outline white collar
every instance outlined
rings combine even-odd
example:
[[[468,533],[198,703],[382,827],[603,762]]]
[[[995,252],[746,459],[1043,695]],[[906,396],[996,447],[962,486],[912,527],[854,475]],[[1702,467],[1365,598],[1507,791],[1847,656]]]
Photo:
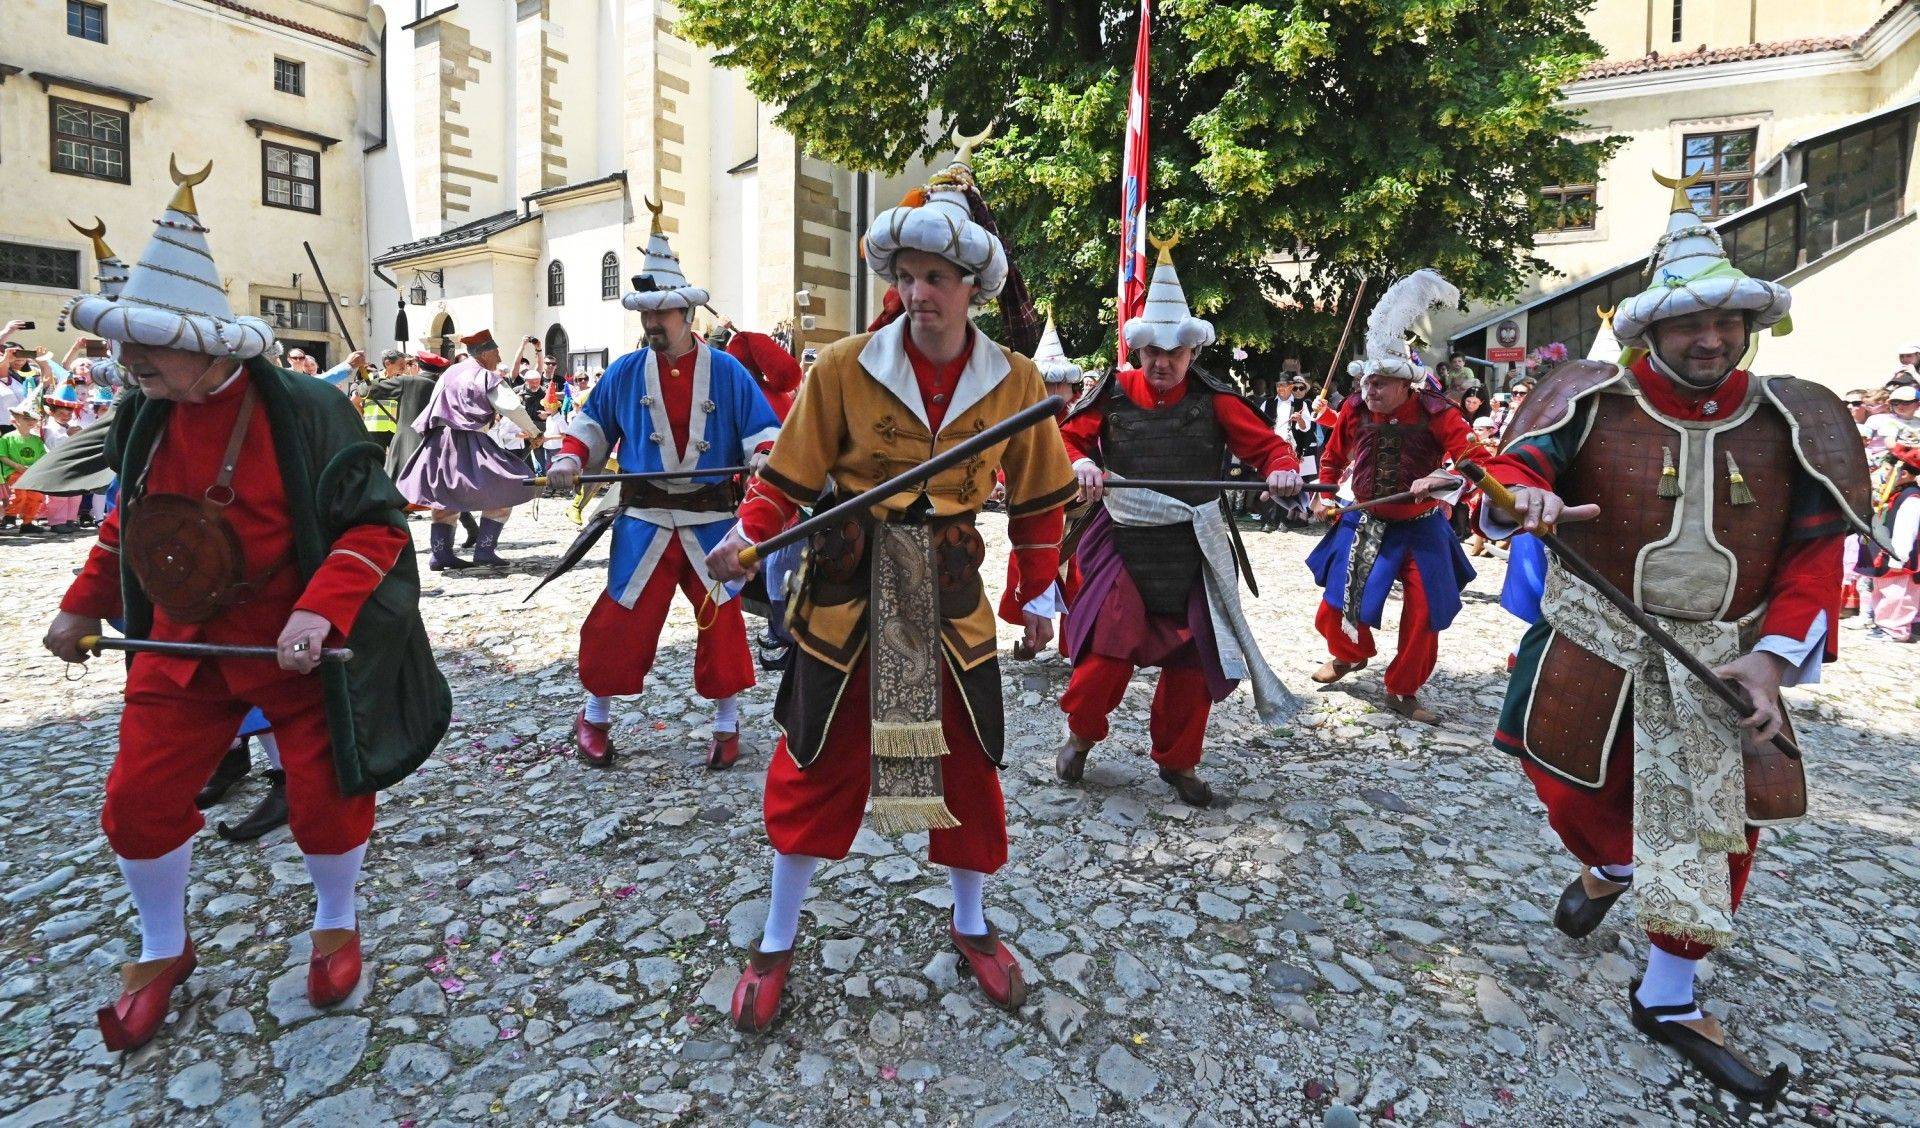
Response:
[[[905,347],[908,320],[903,316],[873,334],[859,356],[861,367],[886,388],[926,426],[931,426]],[[942,430],[993,391],[1012,369],[1003,350],[976,328],[972,334],[972,348],[944,416]]]

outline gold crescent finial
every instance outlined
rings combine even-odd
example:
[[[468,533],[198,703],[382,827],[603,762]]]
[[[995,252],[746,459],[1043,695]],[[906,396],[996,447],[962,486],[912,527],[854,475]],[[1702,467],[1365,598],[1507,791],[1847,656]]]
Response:
[[[97,263],[114,257],[113,253],[104,240],[106,228],[103,222],[96,215],[93,228],[87,228],[69,219],[70,226],[77,232],[90,239]]]
[[[1182,237],[1178,235],[1163,239],[1149,235],[1148,239],[1158,252],[1158,263],[1172,263],[1171,253],[1172,249],[1181,242]]]
[[[987,127],[979,133],[970,137],[961,134],[956,127],[953,138],[958,151],[954,163],[965,164],[970,163],[974,149],[993,135],[993,127],[990,122]]]
[[[1655,171],[1652,176],[1660,185],[1674,190],[1670,211],[1692,210],[1692,203],[1687,194],[1687,189],[1698,184],[1702,178],[1702,174],[1694,174],[1675,179]]]
[[[177,162],[177,155],[170,154],[170,173],[174,183],[179,187],[168,209],[197,217],[197,206],[193,192],[194,187],[205,181],[211,172],[212,164],[211,159],[196,173],[188,174],[181,171]]]
[[[643,196],[643,204],[650,212],[652,217],[650,231],[650,235],[660,233],[660,218],[664,210],[664,202],[657,203],[649,196]]]
[[[1612,321],[1615,313],[1615,308],[1607,308],[1596,306],[1595,311],[1600,321],[1604,325],[1611,326]]]

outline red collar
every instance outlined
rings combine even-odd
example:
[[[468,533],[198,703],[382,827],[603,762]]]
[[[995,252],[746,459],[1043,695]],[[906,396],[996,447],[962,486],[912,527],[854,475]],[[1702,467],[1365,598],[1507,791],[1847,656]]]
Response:
[[[1686,388],[1655,368],[1651,356],[1643,356],[1634,363],[1632,370],[1650,405],[1660,413],[1674,419],[1692,421],[1710,421],[1726,418],[1744,402],[1748,387],[1747,370],[1735,369],[1713,389],[1701,392]]]
[[[683,374],[682,363],[697,354],[700,345],[696,342],[692,349],[678,357],[668,357],[664,351],[657,350],[655,354],[659,365],[659,369],[663,374],[677,376]]]
[[[910,331],[901,334],[907,357],[917,376],[931,381],[943,389],[951,390],[970,360],[974,342],[974,330],[969,327],[966,345],[956,357],[943,363],[936,363],[925,355],[917,346]]]
[[[1137,407],[1153,409],[1161,408],[1180,401],[1187,393],[1190,377],[1185,377],[1170,389],[1164,392],[1156,391],[1148,382],[1142,369],[1126,369],[1119,374],[1119,381],[1122,389]]]

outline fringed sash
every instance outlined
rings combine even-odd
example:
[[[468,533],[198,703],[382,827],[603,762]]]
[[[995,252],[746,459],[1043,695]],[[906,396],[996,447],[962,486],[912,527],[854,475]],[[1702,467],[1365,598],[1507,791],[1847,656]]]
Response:
[[[944,801],[941,758],[948,752],[942,729],[942,662],[939,603],[930,529],[926,524],[878,522],[872,526],[869,622],[870,626],[871,773],[870,824],[877,833],[894,834],[960,826]]]

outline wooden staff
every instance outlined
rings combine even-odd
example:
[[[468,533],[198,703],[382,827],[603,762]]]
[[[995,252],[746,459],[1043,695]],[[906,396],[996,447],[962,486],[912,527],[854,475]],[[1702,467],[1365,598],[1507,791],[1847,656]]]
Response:
[[[585,474],[577,476],[576,482],[582,484],[670,480],[709,476],[731,477],[749,472],[749,468],[741,465],[683,471],[669,471]],[[545,486],[549,479],[543,475],[522,480],[532,486]]]
[[[1348,346],[1358,312],[1363,302],[1368,280],[1362,278],[1358,286],[1341,337],[1319,394],[1318,401],[1323,403],[1327,401],[1333,380]]]
[[[755,545],[748,545],[740,551],[739,560],[743,567],[749,567],[775,551],[807,539],[822,529],[833,527],[850,516],[859,514],[905,490],[918,486],[939,473],[1054,416],[1068,405],[1065,397],[1049,396],[940,454]]]
[[[80,648],[95,654],[103,650],[159,654],[195,658],[248,658],[276,660],[278,655],[277,647],[175,642],[90,635],[80,639]],[[321,661],[346,662],[353,658],[353,650],[345,648],[328,648],[320,651]]]
[[[1152,479],[1110,479],[1104,483],[1104,489],[1148,489],[1159,490],[1180,489],[1263,492],[1269,488],[1263,480],[1174,480]],[[1305,493],[1334,493],[1339,488],[1336,484],[1309,482],[1302,484],[1301,491]]]
[[[358,351],[351,332],[338,308],[338,304],[325,279],[309,241],[303,241],[302,245],[312,266],[321,289],[327,300],[327,305],[340,329],[341,333],[347,344],[350,352]]]
[[[1347,506],[1340,507],[1333,516],[1337,518],[1347,513],[1367,511],[1378,507],[1427,500],[1433,495],[1421,491],[1407,490]],[[1456,480],[1452,486],[1444,487],[1442,492],[1449,492],[1465,483]]]
[[[1568,570],[1591,587],[1626,616],[1656,644],[1674,658],[1742,719],[1750,718],[1756,711],[1744,688],[1730,683],[1716,674],[1669,633],[1650,615],[1589,563],[1561,541],[1552,529],[1543,527],[1532,532]],[[1482,490],[1488,502],[1510,515],[1515,514],[1515,500],[1509,491],[1475,462],[1462,460],[1455,466]],[[1783,733],[1776,733],[1771,740],[1772,745],[1794,760],[1801,760],[1801,749]]]

